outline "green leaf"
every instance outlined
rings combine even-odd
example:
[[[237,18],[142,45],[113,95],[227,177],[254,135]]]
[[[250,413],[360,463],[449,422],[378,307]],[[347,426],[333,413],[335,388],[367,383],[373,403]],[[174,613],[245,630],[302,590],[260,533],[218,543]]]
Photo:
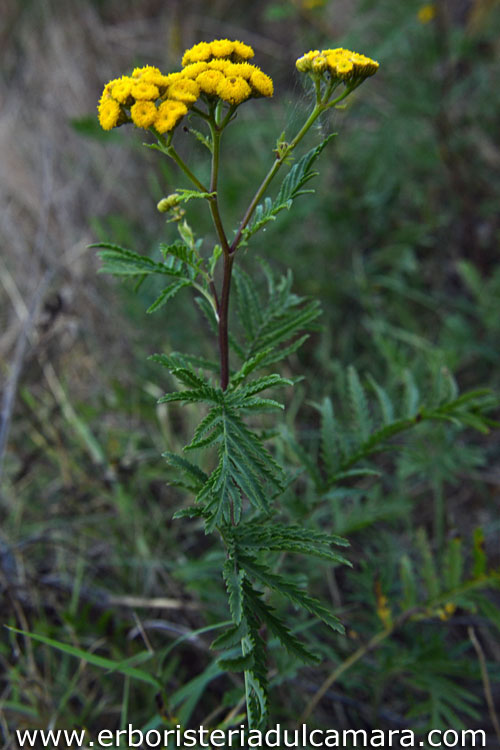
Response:
[[[166,458],[167,462],[171,465],[181,470],[187,474],[198,483],[205,483],[208,479],[208,475],[200,469],[200,468],[183,457],[169,451],[162,453],[162,457]]]
[[[146,311],[149,314],[163,307],[169,299],[173,298],[182,288],[191,284],[190,280],[184,279],[173,283],[166,287],[152,304]]]
[[[242,618],[239,624],[231,626],[231,627],[215,639],[210,645],[210,649],[215,650],[232,648],[240,643],[242,638],[247,635],[247,623],[245,618]]]
[[[368,375],[368,380],[375,392],[380,406],[384,425],[388,425],[394,422],[394,408],[392,402],[387,393],[376,381],[371,375]]]
[[[167,368],[171,371],[176,368],[190,366],[214,372],[218,372],[220,367],[218,363],[206,359],[199,356],[184,354],[177,352],[172,352],[169,354],[154,354],[149,357],[148,358]]]
[[[216,192],[204,192],[188,189],[183,189],[177,188],[175,192],[179,197],[180,202],[184,202],[185,203],[193,199],[208,199],[216,196]],[[190,132],[194,132],[191,129],[190,127]]]
[[[371,418],[365,391],[361,383],[356,369],[351,365],[347,370],[349,396],[354,419],[360,439],[364,442],[368,440],[371,430]]]
[[[277,616],[274,609],[263,600],[263,594],[257,591],[253,588],[248,580],[244,580],[244,592],[247,602],[247,606],[251,608],[257,618],[264,624],[266,624],[269,630],[278,640],[288,653],[305,663],[312,664],[316,664],[320,661],[319,657],[312,652],[291,632],[282,619]]]
[[[229,604],[233,622],[237,625],[241,622],[243,610],[243,590],[242,586],[244,578],[244,571],[240,569],[235,568],[235,562],[229,558],[224,562],[223,575],[228,593],[229,597]]]
[[[411,372],[408,369],[403,372],[404,394],[404,415],[409,418],[415,417],[418,411],[419,399],[419,391]]]
[[[240,524],[233,532],[233,536],[239,547],[243,547],[250,551],[266,549],[272,551],[289,551],[322,558],[337,563],[352,565],[347,559],[330,549],[332,544],[343,546],[348,546],[348,542],[343,538],[292,524],[288,525],[275,522],[264,524],[259,520]]]
[[[131,679],[147,683],[153,686],[158,690],[162,690],[162,683],[152,675],[144,671],[134,667],[128,666],[124,663],[120,661],[116,661],[87,652],[81,649],[55,640],[48,637],[26,631],[9,626],[5,626],[8,630],[28,637],[62,652],[79,659],[99,668],[112,672],[117,672]]]
[[[411,560],[407,555],[403,555],[400,560],[400,575],[403,592],[403,598],[401,604],[401,609],[404,611],[416,606],[417,602],[417,586],[413,566]]]
[[[283,596],[287,598],[294,604],[320,619],[336,631],[343,633],[344,629],[338,618],[318,601],[299,588],[296,584],[283,576],[275,574],[268,568],[252,557],[240,554],[238,557],[239,564],[243,567],[247,574],[280,593]]]
[[[220,668],[226,671],[238,672],[251,669],[254,663],[254,658],[251,652],[243,656],[231,658],[219,658],[218,661]]]
[[[427,589],[427,593],[428,599],[433,599],[438,597],[441,589],[440,582],[437,572],[434,559],[428,538],[424,529],[420,528],[417,532],[417,543],[422,559],[422,564],[421,571],[423,580]]]
[[[157,274],[181,277],[185,278],[185,274],[180,264],[174,259],[175,263],[159,263],[146,256],[144,256],[115,244],[109,243],[94,243],[88,247],[105,248],[98,253],[102,262],[102,266],[99,271],[105,273],[110,273],[116,275],[141,276],[146,275]]]
[[[312,166],[323,150],[335,134],[331,134],[318,145],[305,154],[290,170],[286,176],[274,201],[268,198],[264,198],[264,203],[257,206],[252,222],[243,232],[243,238],[247,240],[270,221],[274,221],[278,213],[285,209],[289,209],[296,198],[304,194],[314,192],[313,190],[305,190],[304,187],[313,177],[317,176],[317,172],[312,170]]]

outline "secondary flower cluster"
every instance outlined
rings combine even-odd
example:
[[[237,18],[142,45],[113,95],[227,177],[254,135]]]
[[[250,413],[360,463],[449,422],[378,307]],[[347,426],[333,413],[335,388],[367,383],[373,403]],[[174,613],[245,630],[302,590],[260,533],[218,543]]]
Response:
[[[340,47],[335,49],[313,50],[308,52],[296,61],[296,66],[299,72],[304,72],[314,76],[321,76],[326,72],[332,79],[346,82],[359,80],[374,75],[378,69],[379,63],[366,56]]]
[[[187,113],[201,98],[206,104],[218,99],[234,107],[251,97],[271,97],[273,93],[273,81],[262,70],[248,61],[255,53],[250,46],[239,41],[222,39],[197,44],[184,53],[181,71],[165,75],[156,67],[148,66],[135,69],[131,76],[123,76],[106,84],[98,106],[99,121],[103,129],[108,130],[130,121],[138,127],[146,129],[153,127],[161,134],[171,131]]]

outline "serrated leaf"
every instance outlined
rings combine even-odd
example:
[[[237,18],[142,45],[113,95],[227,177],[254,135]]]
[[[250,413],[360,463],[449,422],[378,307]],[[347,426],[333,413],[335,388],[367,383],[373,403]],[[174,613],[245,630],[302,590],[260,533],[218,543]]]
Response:
[[[246,241],[260,229],[271,221],[275,220],[278,213],[285,209],[289,209],[296,198],[306,193],[315,192],[311,190],[305,190],[303,186],[319,173],[312,170],[312,166],[324,148],[335,135],[331,134],[318,145],[305,154],[290,170],[286,176],[274,201],[267,197],[264,200],[263,204],[259,204],[256,208],[252,222],[242,233]]]
[[[231,658],[224,658],[222,657],[217,660],[220,668],[226,671],[239,672],[251,669],[254,663],[254,658],[252,653],[245,654],[247,655]]]
[[[227,649],[240,644],[242,638],[247,635],[247,623],[245,618],[242,618],[240,622],[237,626],[234,625],[216,638],[210,645],[211,650]]]
[[[146,311],[149,314],[159,309],[165,305],[169,299],[173,298],[182,288],[191,284],[190,280],[181,280],[171,284],[164,289],[152,304]]]
[[[251,608],[256,617],[267,626],[269,630],[289,653],[307,664],[316,664],[320,661],[319,657],[308,649],[290,630],[281,618],[277,616],[275,610],[263,600],[263,596],[261,592],[257,592],[251,585],[249,581],[245,579],[244,586],[244,593],[246,598],[247,606]]]
[[[162,454],[162,457],[166,458],[167,462],[171,465],[185,472],[199,483],[205,483],[208,479],[208,475],[197,466],[183,457],[168,451]]]
[[[294,604],[320,619],[336,631],[343,633],[344,629],[338,618],[318,601],[299,588],[296,584],[283,576],[275,574],[268,568],[250,556],[240,554],[238,557],[238,562],[251,577],[255,578],[265,585],[275,590],[288,599]]]
[[[243,590],[242,586],[244,578],[244,570],[235,568],[235,562],[229,558],[225,562],[223,568],[223,575],[228,593],[229,599],[229,604],[233,622],[237,625],[241,622],[243,611]]]

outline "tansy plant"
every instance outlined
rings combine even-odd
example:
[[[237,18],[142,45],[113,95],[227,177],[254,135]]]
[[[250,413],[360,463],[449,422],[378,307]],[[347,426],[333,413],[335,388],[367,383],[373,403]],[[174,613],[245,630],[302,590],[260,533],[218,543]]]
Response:
[[[278,499],[292,481],[266,444],[265,435],[250,426],[253,414],[284,408],[277,400],[261,394],[269,389],[292,386],[294,382],[272,371],[276,364],[297,350],[307,337],[307,330],[319,314],[319,302],[300,298],[291,292],[290,276],[276,279],[262,261],[268,281],[268,299],[264,303],[251,276],[235,267],[236,256],[255,234],[306,191],[304,186],[315,176],[314,163],[332,136],[327,137],[290,167],[273,201],[265,194],[282,165],[290,163],[295,150],[319,117],[349,96],[368,77],[376,72],[379,65],[368,57],[343,49],[314,50],[297,59],[296,70],[308,77],[312,98],[311,111],[293,139],[280,136],[271,166],[235,229],[228,231],[220,209],[218,186],[222,134],[233,122],[238,108],[249,99],[273,96],[273,80],[250,61],[255,52],[243,42],[223,39],[199,43],[184,53],[181,71],[164,75],[157,67],[145,66],[106,84],[98,107],[99,121],[105,131],[129,123],[150,132],[156,141],[148,146],[173,160],[192,184],[193,189],[180,189],[158,203],[158,209],[169,214],[177,225],[180,239],[161,246],[162,260],[157,260],[111,244],[99,243],[103,271],[140,279],[154,274],[169,281],[147,312],[159,310],[184,287],[191,289],[218,341],[218,359],[211,361],[186,353],[155,354],[152,358],[168,369],[184,389],[166,394],[160,402],[197,405],[204,414],[182,456],[169,452],[164,454],[174,473],[173,482],[194,496],[194,504],[177,512],[174,517],[200,517],[207,533],[216,533],[227,551],[222,573],[227,590],[232,622],[211,646],[223,652],[217,663],[221,670],[244,671],[248,727],[261,727],[267,716],[266,637],[275,637],[288,652],[308,663],[317,659],[270,605],[265,590],[273,590],[338,632],[344,629],[336,616],[295,582],[276,572],[274,553],[296,553],[318,557],[337,564],[348,562],[330,547],[347,543],[340,537],[279,521]],[[209,254],[202,254],[202,245],[185,220],[182,205],[194,199],[204,200],[212,216],[216,239]],[[183,130],[199,139],[211,153],[211,180],[205,185],[177,152],[174,141],[185,136]],[[234,277],[238,311],[244,334],[240,341],[230,331],[229,302]],[[211,451],[208,471],[186,457],[202,449]],[[178,128],[187,119],[188,128]],[[197,120],[200,131],[191,126]]]

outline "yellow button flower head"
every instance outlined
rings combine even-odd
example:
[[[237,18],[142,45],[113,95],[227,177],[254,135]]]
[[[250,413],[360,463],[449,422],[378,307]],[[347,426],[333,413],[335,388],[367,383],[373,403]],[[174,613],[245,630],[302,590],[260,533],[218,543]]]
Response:
[[[226,74],[227,70],[232,68],[234,64],[230,60],[224,59],[214,59],[207,63],[207,68],[213,70],[218,70]]]
[[[241,77],[233,76],[235,77],[228,78],[224,77],[218,84],[216,92],[221,99],[233,105],[238,105],[250,97],[252,91],[248,83]]]
[[[101,99],[98,108],[98,117],[101,127],[105,130],[110,130],[118,125],[122,115],[122,111],[118,102],[110,98]]]
[[[299,72],[308,72],[312,70],[312,63],[315,58],[320,54],[318,50],[311,50],[305,54],[296,61],[296,66]]]
[[[200,91],[207,95],[212,96],[217,93],[217,86],[224,77],[224,75],[221,71],[214,69],[207,69],[199,74],[196,79],[196,83],[200,86]]]
[[[133,123],[138,127],[147,129],[153,125],[157,117],[158,111],[154,103],[150,101],[142,101],[138,100],[131,108],[130,112]]]
[[[180,78],[188,78],[195,79],[202,72],[208,69],[209,63],[203,62],[198,62],[196,63],[192,63],[184,67],[183,71],[180,73],[175,73],[170,76],[176,76]]]
[[[188,79],[180,80],[172,84],[168,89],[168,98],[188,104],[193,104],[198,98],[200,93],[200,89],[198,85],[195,81]]]
[[[134,98],[138,100],[146,100],[153,101],[159,98],[159,91],[158,87],[153,84],[149,83],[145,81],[140,80],[133,84],[131,88],[131,93]]]
[[[210,47],[212,56],[218,58],[224,57],[229,59],[234,49],[234,42],[227,39],[218,39],[220,40],[215,40],[210,43]]]
[[[206,42],[200,42],[189,49],[185,51],[182,61],[182,65],[183,67],[191,63],[202,62],[208,60],[212,56],[211,45]]]
[[[146,81],[148,76],[161,74],[161,71],[157,67],[153,66],[145,65],[147,66],[142,66],[134,68],[132,75],[133,78],[142,78]]]
[[[110,93],[111,97],[120,103],[123,104],[127,103],[127,100],[130,104],[131,94],[131,90],[133,82],[129,77],[123,75],[123,77],[113,84],[113,85],[110,89]]]
[[[311,68],[314,73],[322,73],[327,70],[328,65],[326,57],[321,53],[316,56],[311,62]]]
[[[155,127],[158,132],[162,134],[173,129],[187,112],[188,110],[187,106],[181,102],[171,100],[167,100],[162,103],[158,109],[157,117],[155,123]]]
[[[240,41],[235,41],[233,51],[233,57],[236,62],[240,61],[244,61],[249,59],[253,57],[255,53],[252,47]]]
[[[255,69],[250,76],[250,82],[254,96],[272,97],[274,92],[273,81],[269,76],[263,73],[260,69]]]
[[[327,72],[331,78],[345,81],[350,80],[359,82],[363,79],[372,75],[378,70],[379,63],[366,56],[343,48],[335,48],[337,49],[313,50],[306,53],[295,62],[298,71],[308,73],[317,79]]]

